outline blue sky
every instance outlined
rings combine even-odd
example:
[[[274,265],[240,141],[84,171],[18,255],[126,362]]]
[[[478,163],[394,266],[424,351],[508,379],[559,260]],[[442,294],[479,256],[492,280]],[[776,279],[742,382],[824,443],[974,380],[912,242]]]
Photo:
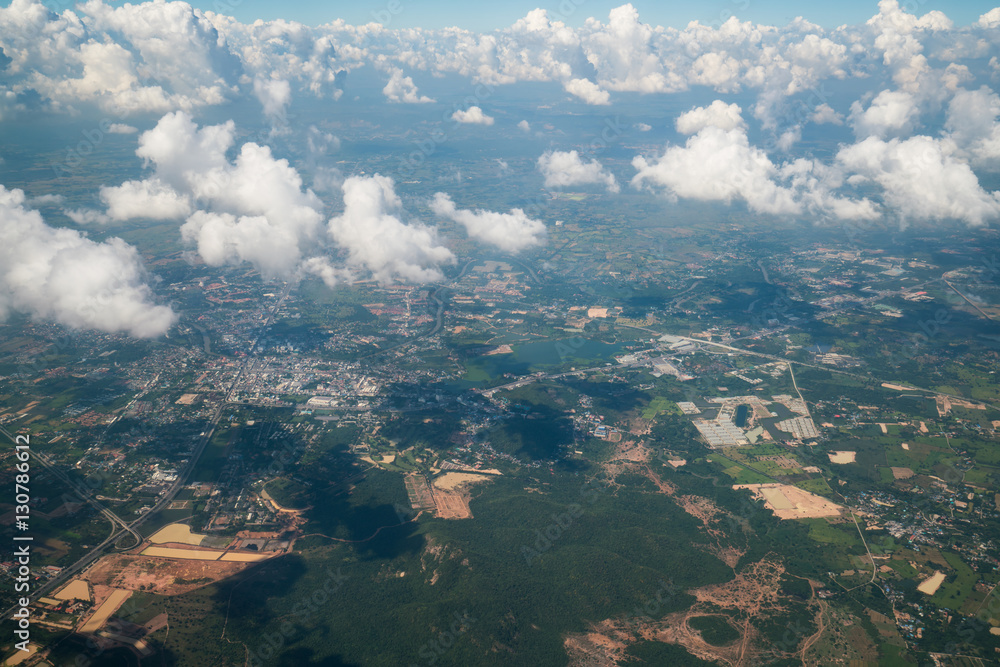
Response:
[[[282,18],[315,25],[341,18],[352,24],[379,22],[391,28],[405,27],[437,28],[456,25],[469,30],[486,31],[509,25],[534,8],[545,8],[551,16],[561,14],[569,25],[579,25],[590,15],[604,20],[612,8],[625,3],[621,0],[510,0],[505,2],[473,3],[463,0],[363,0],[356,2],[330,2],[326,0],[309,0],[278,4],[270,0],[194,0],[191,5],[232,15],[244,22]],[[782,26],[798,15],[827,28],[863,22],[877,13],[877,2],[866,0],[847,0],[807,3],[784,0],[709,0],[705,2],[692,3],[632,0],[644,22],[681,28],[694,19],[706,24],[719,23],[733,14],[737,19]],[[957,25],[966,25],[999,4],[994,0],[965,0],[959,3],[940,0],[911,0],[899,3],[907,12],[919,15],[935,9],[945,12]]]

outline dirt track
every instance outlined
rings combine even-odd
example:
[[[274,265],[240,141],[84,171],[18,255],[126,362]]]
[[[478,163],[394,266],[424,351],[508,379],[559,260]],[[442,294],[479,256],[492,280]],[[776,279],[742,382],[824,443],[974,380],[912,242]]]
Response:
[[[771,558],[766,558],[744,568],[730,582],[689,590],[698,602],[685,611],[670,614],[658,620],[639,618],[608,619],[591,625],[589,632],[572,634],[565,638],[564,645],[570,664],[576,667],[615,665],[624,658],[628,645],[643,640],[678,644],[697,658],[735,667],[749,667],[768,655],[774,658],[773,648],[761,644],[761,639],[752,621],[769,617],[787,611],[780,596],[781,579],[785,572],[783,564]],[[700,616],[725,617],[740,637],[725,646],[715,646],[706,642],[699,631],[690,626],[691,619]],[[803,656],[820,637],[825,627],[820,619],[818,631],[795,647],[794,653],[780,653],[781,657]]]

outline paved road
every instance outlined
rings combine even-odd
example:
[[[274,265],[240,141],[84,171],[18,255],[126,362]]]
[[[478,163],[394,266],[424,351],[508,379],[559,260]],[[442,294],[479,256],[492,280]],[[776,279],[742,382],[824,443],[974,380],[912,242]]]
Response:
[[[92,505],[98,508],[102,514],[120,528],[78,560],[65,568],[57,575],[31,591],[32,598],[36,599],[57,588],[101,556],[125,534],[130,533],[142,542],[138,529],[147,519],[166,507],[187,482],[227,407],[232,396],[252,359],[252,352],[291,290],[291,284],[286,284],[283,292],[263,322],[251,346],[226,394],[199,439],[188,464],[164,495],[151,509],[130,523],[126,522],[91,497],[88,492],[82,492],[75,483],[39,454],[32,452],[34,457]],[[17,610],[18,606],[13,606],[0,613],[0,618],[7,618]],[[14,442],[14,436],[0,427],[2,432]]]

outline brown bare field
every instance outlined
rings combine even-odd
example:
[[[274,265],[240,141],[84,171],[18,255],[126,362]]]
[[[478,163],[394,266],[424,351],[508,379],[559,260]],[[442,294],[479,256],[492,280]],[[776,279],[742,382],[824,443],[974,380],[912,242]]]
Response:
[[[780,519],[788,519],[834,517],[841,516],[843,507],[821,496],[816,495],[794,486],[776,483],[754,484],[733,485],[734,489],[750,489],[756,498],[765,500],[765,506],[773,512]]]
[[[473,484],[492,481],[491,477],[468,473],[448,472],[434,480],[427,490],[430,495],[437,517],[445,519],[459,519],[472,518],[472,513],[469,505],[471,495],[468,489]],[[422,476],[415,476],[414,491],[417,498],[422,498],[418,480],[423,480],[426,486],[426,479]],[[412,488],[408,486],[408,492]]]
[[[85,621],[80,630],[81,633],[94,633],[104,626],[107,621],[121,606],[132,594],[132,590],[114,589],[110,593],[95,610],[88,620]]]
[[[946,580],[946,575],[938,570],[933,575],[922,582],[917,586],[917,590],[927,595],[934,595],[939,587]]]
[[[829,460],[833,463],[838,464],[846,464],[855,462],[856,458],[856,451],[833,451],[828,453]]]
[[[467,491],[463,489],[457,490],[434,489],[433,494],[433,499],[435,507],[435,511],[438,518],[447,519],[459,519],[472,518],[472,513],[469,504],[470,497]]]
[[[425,476],[417,473],[407,475],[404,479],[404,485],[406,489],[411,508],[416,510],[427,509],[431,509],[435,507],[433,494]]]
[[[616,448],[613,460],[618,461],[637,462],[642,463],[650,461],[651,453],[641,440],[637,442],[631,439],[626,440],[621,440]]]
[[[205,535],[193,533],[188,525],[177,523],[166,525],[148,538],[151,543],[156,544],[175,543],[187,544],[195,546],[200,545],[206,536]]]
[[[115,554],[103,557],[80,577],[93,585],[95,593],[95,603],[99,602],[96,598],[100,588],[113,587],[136,591],[145,586],[147,592],[170,596],[185,593],[234,575],[247,568],[249,563],[235,562],[183,560],[170,560],[138,555]],[[188,582],[195,581],[199,583],[177,583],[178,579]]]
[[[89,601],[91,598],[89,587],[86,581],[82,579],[74,579],[54,594],[54,597],[59,600],[84,600]]]
[[[254,553],[226,552],[218,560],[225,562],[255,562],[267,559],[273,556],[273,553]]]
[[[492,481],[490,477],[470,473],[452,472],[448,472],[434,480],[433,484],[435,488],[450,491],[454,490],[462,485],[479,483],[481,482]]]
[[[211,561],[218,560],[222,552],[197,549],[188,549],[156,546],[158,547],[148,547],[141,552],[141,555],[183,559],[188,560],[196,560]]]
[[[13,667],[34,657],[38,652],[41,647],[38,644],[30,643],[27,651],[23,651],[17,650],[14,655],[8,658],[4,662],[5,666]]]

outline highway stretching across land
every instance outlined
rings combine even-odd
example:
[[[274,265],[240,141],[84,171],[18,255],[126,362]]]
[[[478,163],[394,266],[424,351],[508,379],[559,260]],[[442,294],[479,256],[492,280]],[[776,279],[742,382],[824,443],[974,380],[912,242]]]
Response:
[[[99,558],[125,535],[130,534],[137,540],[136,547],[143,541],[138,529],[147,519],[165,509],[188,481],[207,445],[211,440],[232,396],[244,374],[260,338],[272,322],[280,307],[290,292],[292,285],[287,283],[275,305],[267,313],[250,347],[250,351],[243,360],[225,396],[220,402],[206,428],[200,435],[189,462],[157,503],[146,512],[131,522],[127,522],[99,503],[86,488],[71,479],[40,453],[30,450],[33,459],[39,462],[109,520],[117,528],[102,542],[89,550],[87,554],[38,587],[30,591],[31,598],[36,599],[59,587]],[[0,618],[9,618],[19,607],[15,605],[3,611]],[[16,437],[0,426],[0,431],[14,442]]]

